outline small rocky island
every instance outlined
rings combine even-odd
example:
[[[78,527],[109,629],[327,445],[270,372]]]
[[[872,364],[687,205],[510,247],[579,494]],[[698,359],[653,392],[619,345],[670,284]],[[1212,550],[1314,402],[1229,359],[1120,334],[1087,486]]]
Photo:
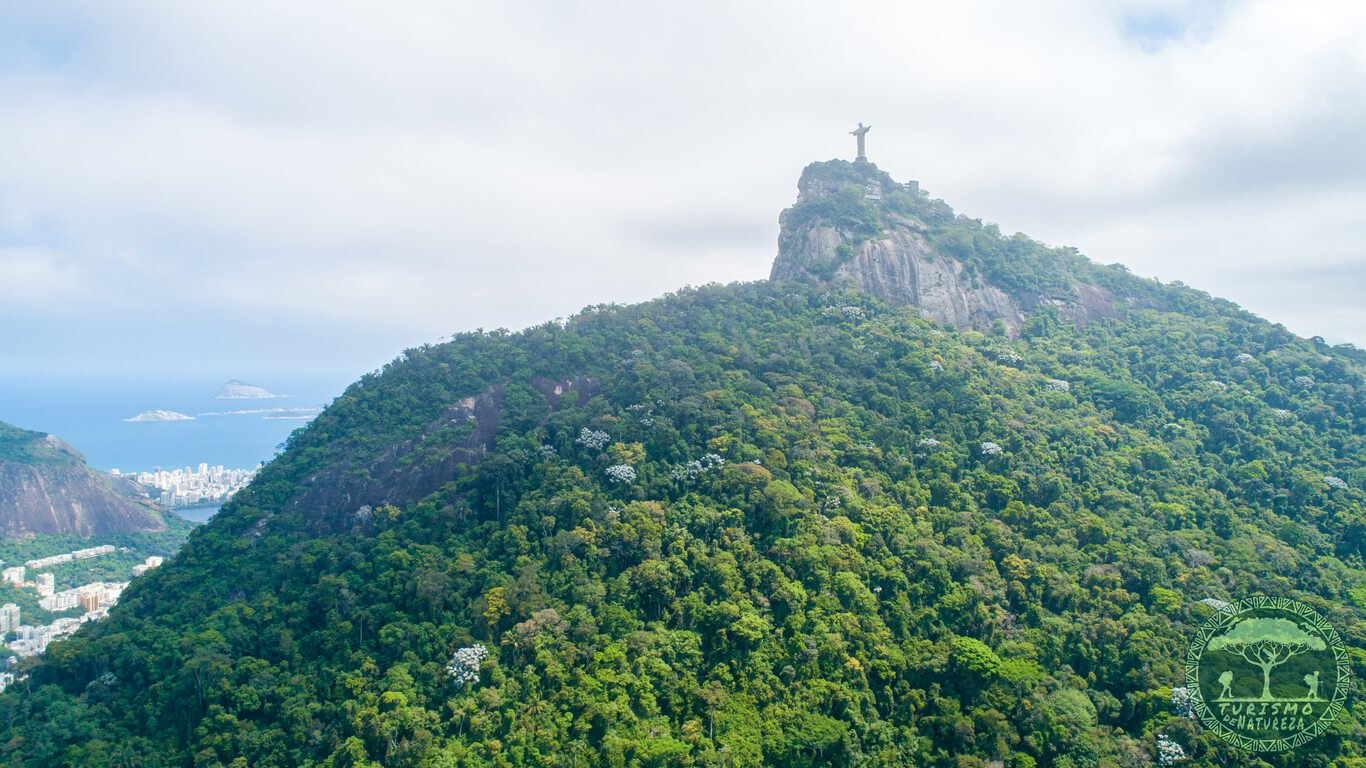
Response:
[[[129,422],[155,422],[178,421],[193,420],[194,417],[174,411],[159,409],[144,411],[123,421]]]
[[[225,383],[213,398],[223,400],[260,399],[269,399],[283,397],[265,389],[240,380],[232,380]]]

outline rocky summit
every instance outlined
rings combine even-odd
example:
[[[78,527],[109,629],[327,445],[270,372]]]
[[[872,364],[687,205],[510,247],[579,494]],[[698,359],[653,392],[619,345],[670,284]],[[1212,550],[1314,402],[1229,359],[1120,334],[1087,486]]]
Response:
[[[994,226],[958,215],[943,201],[931,199],[915,182],[898,183],[871,163],[834,160],[808,165],[800,179],[798,201],[780,216],[779,252],[770,273],[774,280],[812,280],[833,285],[848,284],[867,294],[899,304],[917,307],[928,317],[945,326],[986,331],[998,326],[1009,336],[1019,336],[1028,314],[1044,308],[1063,321],[1078,325],[1101,318],[1115,317],[1128,307],[1149,303],[1118,297],[1095,272],[1099,268],[1070,249],[1051,249],[1025,236],[1003,237]]]
[[[57,437],[0,423],[0,535],[11,537],[33,534],[70,534],[85,536],[118,532],[159,531],[166,527],[160,512],[129,480],[112,477],[88,467],[81,454]]]

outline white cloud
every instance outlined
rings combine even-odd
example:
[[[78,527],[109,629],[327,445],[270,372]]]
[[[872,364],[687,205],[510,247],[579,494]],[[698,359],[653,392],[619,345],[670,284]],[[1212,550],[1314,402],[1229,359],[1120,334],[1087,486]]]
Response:
[[[72,312],[71,301],[85,296],[88,292],[88,282],[80,267],[62,254],[38,247],[0,247],[0,312],[11,310],[27,313],[36,311],[57,314]]]
[[[116,8],[100,3],[39,7],[0,30],[0,241],[55,255],[25,272],[10,270],[9,292],[57,298],[84,275],[100,288],[86,303],[92,316],[116,306],[133,318],[141,305],[188,309],[167,333],[204,334],[234,312],[252,315],[264,355],[273,344],[296,355],[307,334],[379,329],[351,365],[373,365],[399,349],[461,328],[526,325],[599,301],[641,300],[687,283],[764,278],[775,248],[778,210],[792,202],[797,174],[808,161],[850,154],[852,122],[871,122],[870,156],[895,176],[915,179],[963,212],[1168,279],[1179,279],[1244,303],[1299,332],[1366,340],[1366,321],[1340,303],[1308,311],[1258,287],[1245,267],[1274,271],[1292,251],[1299,264],[1359,261],[1365,140],[1366,7],[1348,2],[1312,13],[1285,3],[1152,0],[1095,3],[651,4],[299,3],[166,2]],[[156,328],[150,313],[127,328]]]

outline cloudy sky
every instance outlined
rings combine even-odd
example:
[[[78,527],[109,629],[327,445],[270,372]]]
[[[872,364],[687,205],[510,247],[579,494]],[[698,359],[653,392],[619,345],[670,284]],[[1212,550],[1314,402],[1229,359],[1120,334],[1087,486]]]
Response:
[[[364,372],[409,346],[477,327],[524,327],[599,302],[643,300],[687,284],[764,278],[775,253],[778,212],[793,200],[799,171],[809,161],[852,156],[854,123],[870,123],[869,157],[898,179],[913,178],[961,212],[1166,280],[1178,280],[1229,298],[1302,334],[1366,344],[1366,51],[1366,4],[1155,0],[1076,2],[531,2],[46,2],[5,3],[0,20],[0,369],[96,374],[129,367]]]

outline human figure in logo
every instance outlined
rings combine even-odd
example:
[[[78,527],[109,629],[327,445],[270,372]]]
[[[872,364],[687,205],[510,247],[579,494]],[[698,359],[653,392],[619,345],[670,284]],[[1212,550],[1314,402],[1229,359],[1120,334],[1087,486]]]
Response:
[[[1319,671],[1317,670],[1312,673],[1305,675],[1303,679],[1308,687],[1308,693],[1306,697],[1309,700],[1320,700],[1318,691],[1319,687]]]
[[[1226,670],[1219,676],[1218,681],[1222,687],[1222,692],[1220,696],[1220,700],[1227,700],[1232,698],[1231,686],[1233,679],[1233,674],[1231,670]]]

